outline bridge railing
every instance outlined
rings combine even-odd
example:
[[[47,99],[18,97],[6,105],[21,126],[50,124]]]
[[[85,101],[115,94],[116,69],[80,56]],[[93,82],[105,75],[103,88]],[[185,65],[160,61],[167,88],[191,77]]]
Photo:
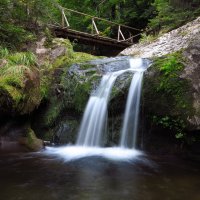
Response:
[[[137,37],[141,34],[141,30],[131,27],[113,22],[106,19],[105,19],[90,15],[77,11],[59,6],[60,14],[61,14],[61,18],[60,27],[68,29],[75,30],[78,32],[84,32],[99,37],[105,37],[114,39],[118,42],[122,42],[133,43],[135,37]]]

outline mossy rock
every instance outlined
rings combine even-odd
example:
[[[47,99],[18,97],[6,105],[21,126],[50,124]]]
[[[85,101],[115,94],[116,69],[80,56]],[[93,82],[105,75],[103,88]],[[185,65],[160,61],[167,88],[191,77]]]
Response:
[[[20,53],[8,53],[5,59],[7,60],[7,64],[1,67],[0,70],[0,112],[13,115],[20,114],[26,114],[31,112],[38,107],[40,103],[42,98],[40,82],[40,74],[36,66],[36,59],[34,54],[28,52]]]
[[[194,115],[195,111],[192,104],[193,100],[193,89],[190,80],[182,78],[182,74],[185,68],[184,63],[185,61],[182,52],[177,52],[172,54],[159,58],[154,59],[154,62],[147,72],[144,79],[143,94],[143,102],[144,110],[146,117],[150,122],[151,126],[158,126],[164,129],[168,129],[177,139],[186,139],[187,135],[186,133],[192,128],[188,120],[189,117]]]
[[[39,151],[44,148],[44,145],[42,140],[37,138],[34,132],[31,128],[28,128],[27,130],[26,137],[20,138],[19,141],[20,144],[25,146],[31,151]]]
[[[129,66],[128,57],[122,58],[100,59],[94,60],[95,57],[91,56],[87,54],[78,53],[79,55],[72,65],[69,67],[67,63],[60,68],[54,69],[54,79],[52,83],[50,92],[48,96],[45,108],[40,108],[44,110],[42,111],[40,117],[40,123],[43,128],[47,130],[47,139],[48,136],[52,137],[50,129],[56,132],[55,127],[63,120],[63,116],[72,113],[78,118],[82,116],[87,103],[90,96],[97,88],[104,73],[111,71],[117,71],[121,69],[125,69]],[[117,78],[117,79],[110,98],[109,113],[113,113],[118,114],[124,111],[124,107],[129,86],[132,78],[132,74],[127,73]]]

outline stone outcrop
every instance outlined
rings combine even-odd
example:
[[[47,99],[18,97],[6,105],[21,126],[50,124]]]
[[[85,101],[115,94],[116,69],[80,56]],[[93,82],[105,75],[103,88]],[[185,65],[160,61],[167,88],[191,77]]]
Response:
[[[196,126],[196,129],[200,130],[200,39],[198,38],[197,37],[189,46],[189,47],[184,50],[183,55],[185,57],[186,61],[185,67],[183,72],[180,77],[184,79],[185,79],[189,80],[193,89],[192,91],[194,92],[192,94],[193,98],[193,102],[191,102],[195,111],[196,111],[194,116],[188,118],[188,121],[195,126]]]
[[[137,57],[149,58],[155,61],[160,60],[150,68],[146,74],[145,81],[148,82],[145,86],[144,91],[148,91],[145,98],[150,100],[144,100],[147,104],[146,106],[152,115],[159,115],[160,117],[167,116],[179,116],[182,120],[185,112],[184,120],[186,130],[200,130],[200,42],[199,38],[200,32],[200,17],[195,20],[177,29],[163,35],[154,41],[147,43],[142,43],[136,44],[129,48],[128,48],[121,52],[122,55],[127,55]],[[162,69],[171,67],[172,72],[167,72],[173,75],[166,77],[164,73],[168,73]],[[182,109],[176,110],[178,109],[177,105],[182,103],[178,99],[185,102],[181,104],[187,104]],[[169,92],[173,93],[174,90],[177,90],[177,95],[180,91],[181,96],[177,96],[174,92],[174,100]],[[180,56],[172,55],[174,53],[178,51]],[[164,84],[166,88],[163,87],[163,91],[159,91],[163,84]],[[154,104],[150,103],[153,98]],[[178,84],[182,84],[178,89]],[[182,65],[181,69],[177,69]],[[187,120],[185,120],[186,116]]]
[[[51,44],[47,44],[46,38],[44,36],[40,41],[36,42],[35,49],[31,50],[36,54],[37,58],[37,61],[39,66],[45,65],[48,61],[50,65],[51,64],[55,62],[59,57],[64,57],[62,56],[70,57],[73,50],[72,47],[71,43],[68,40],[60,38],[55,38],[49,43]]]
[[[44,145],[42,140],[37,138],[34,132],[31,128],[28,128],[26,131],[26,137],[23,137],[19,138],[19,142],[20,144],[25,146],[26,147],[31,151],[38,151],[44,148]]]
[[[51,92],[49,96],[49,101],[46,107],[41,107],[38,112],[37,117],[33,120],[33,127],[37,134],[42,131],[46,133],[45,140],[49,140],[56,144],[57,143],[61,144],[71,142],[75,142],[83,112],[90,95],[93,93],[99,84],[101,78],[105,73],[112,72],[120,70],[126,70],[129,66],[129,57],[124,57],[96,59],[90,61],[82,62],[78,62],[73,64],[69,67],[64,67],[55,73],[54,81]],[[132,75],[128,72],[127,72],[117,78],[116,82],[113,89],[110,100],[109,109],[109,114],[112,118],[119,117],[124,110],[126,96],[131,80]]]
[[[154,41],[143,43],[136,44],[126,49],[119,54],[124,55],[130,55],[135,57],[150,58],[154,57],[158,57],[187,48],[190,44],[191,42],[195,40],[195,38],[198,38],[200,34],[200,17],[195,20],[177,29],[165,34]]]

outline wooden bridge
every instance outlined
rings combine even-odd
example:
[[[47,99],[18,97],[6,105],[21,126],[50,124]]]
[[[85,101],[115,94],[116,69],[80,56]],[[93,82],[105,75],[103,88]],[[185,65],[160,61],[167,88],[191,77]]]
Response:
[[[127,47],[132,45],[134,41],[134,38],[138,37],[141,33],[141,30],[124,25],[109,21],[109,20],[97,17],[83,13],[70,9],[59,6],[61,17],[61,22],[59,23],[50,24],[51,28],[57,37],[69,38],[69,39],[78,43],[81,43],[89,45],[97,45],[106,46],[110,48],[115,48],[121,50],[125,49]],[[84,24],[87,24],[87,28],[83,26],[83,23],[79,23],[84,20]]]

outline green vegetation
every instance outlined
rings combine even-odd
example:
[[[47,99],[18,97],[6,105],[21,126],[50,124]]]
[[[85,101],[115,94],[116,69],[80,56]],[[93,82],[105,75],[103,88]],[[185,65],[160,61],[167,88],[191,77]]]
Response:
[[[158,125],[163,126],[161,127],[169,130],[173,133],[175,134],[176,139],[184,139],[184,138],[186,135],[185,130],[184,130],[186,126],[184,120],[178,118],[176,119],[172,118],[174,117],[165,116],[163,117],[153,116],[153,123],[154,123]]]
[[[45,56],[45,62],[40,61],[40,65],[38,68],[38,59],[32,52],[13,52],[4,47],[0,47],[0,59],[1,63],[0,72],[0,101],[1,105],[0,111],[7,114],[20,115],[30,113],[38,107],[42,101],[48,102],[49,106],[43,117],[44,121],[44,126],[49,127],[53,126],[56,121],[63,110],[67,108],[72,108],[78,111],[83,111],[86,102],[90,93],[91,87],[90,82],[95,79],[95,74],[91,74],[90,80],[84,80],[84,77],[77,77],[81,81],[75,80],[68,75],[68,70],[71,65],[75,63],[84,63],[89,60],[96,59],[97,57],[84,53],[78,52],[74,52],[71,44],[68,40],[55,38],[57,39],[49,39],[46,44],[53,52],[58,48],[63,48],[63,53],[59,56],[49,53],[51,54]],[[90,64],[86,64],[85,69],[89,68]],[[66,83],[66,77],[68,80]]]
[[[56,98],[52,98],[50,102],[50,104],[42,119],[43,123],[44,126],[49,128],[55,126],[55,122],[59,119],[58,118],[60,115],[64,107],[64,106],[63,102],[60,102],[56,101]]]
[[[163,32],[167,32],[173,29],[177,28],[185,23],[194,19],[200,15],[200,2],[197,0],[191,0],[193,1],[185,0],[173,0],[175,1],[169,0],[155,0],[152,5],[155,9],[154,13],[155,15],[150,21],[149,26],[152,30],[155,33],[160,31]]]
[[[67,0],[46,0],[42,1],[38,0],[18,0],[20,1],[12,0],[2,0],[0,3],[0,37],[1,45],[10,49],[15,49],[26,48],[27,45],[36,40],[42,31],[48,38],[51,38],[51,34],[46,28],[47,24],[61,24],[61,14],[58,5],[80,11],[92,15],[110,20],[114,22],[131,26],[138,29],[147,30],[147,33],[142,33],[142,41],[153,38],[148,35],[156,35],[161,32],[166,32],[175,28],[199,16],[200,12],[200,2],[196,0],[191,1],[187,0],[182,1],[180,0],[137,0],[133,1],[129,0],[112,0],[106,1],[102,0],[92,1],[85,0],[79,1]],[[70,27],[81,31],[82,30],[91,32],[92,30],[91,20],[87,16],[83,17],[71,13],[67,10],[66,14],[70,23]],[[117,36],[117,27],[114,27],[102,21],[96,22],[100,32],[103,36],[110,35]],[[126,31],[124,34],[129,35]]]
[[[65,7],[73,9],[82,12],[109,20],[114,22],[132,26],[136,28],[141,29],[145,28],[149,20],[152,16],[153,6],[150,4],[154,2],[153,0],[138,0],[134,1],[128,0],[112,0],[106,1],[102,0],[92,1],[85,0],[79,1],[81,0],[75,1],[71,0],[65,1],[67,0],[59,0],[60,4]],[[70,21],[70,25],[75,28],[79,30],[85,30],[86,26],[90,33],[92,29],[91,23],[91,19],[86,16],[81,19],[77,14],[77,16],[68,12],[68,14]],[[102,35],[116,35],[117,31],[117,27],[113,28],[110,24],[108,24],[103,21],[96,21],[98,28]]]
[[[166,58],[160,59],[156,59],[155,61],[155,65],[158,66],[161,74],[161,76],[159,79],[159,84],[157,88],[155,89],[160,93],[164,93],[168,95],[173,96],[175,101],[176,107],[180,109],[180,113],[182,109],[191,110],[189,101],[188,97],[183,97],[188,94],[188,89],[189,83],[186,81],[180,78],[180,74],[183,69],[184,69],[183,60],[181,52],[177,52],[167,56]],[[185,111],[184,110],[185,115],[189,115],[191,113],[185,113]]]
[[[1,45],[9,48],[10,49],[17,49],[21,48],[25,44],[29,43],[36,40],[36,35],[38,34],[38,30],[41,25],[45,25],[46,21],[51,22],[53,14],[54,18],[53,16],[54,20],[58,15],[56,15],[57,10],[55,7],[56,0],[46,0],[42,1],[38,0],[18,0],[20,1],[12,0],[2,0],[0,3],[0,37]]]
[[[52,66],[54,79],[52,80],[51,84],[54,87],[51,87],[47,97],[48,101],[48,107],[42,119],[45,127],[53,127],[58,119],[66,109],[70,110],[74,110],[76,112],[83,112],[83,111],[92,89],[93,82],[95,82],[99,77],[92,70],[92,74],[88,75],[89,71],[86,76],[69,75],[69,67],[73,64],[79,65],[81,70],[87,69],[91,68],[91,64],[86,62],[92,60],[99,58],[90,54],[79,52],[73,52],[73,48],[69,46],[70,53],[66,56],[62,56],[56,59]],[[60,75],[57,77],[55,74],[58,72]]]
[[[187,126],[187,117],[193,115],[194,111],[191,103],[192,101],[192,92],[189,88],[190,82],[184,79],[181,79],[180,76],[184,68],[184,61],[181,52],[177,52],[166,56],[161,58],[155,58],[153,66],[155,76],[145,81],[145,89],[144,94],[152,98],[150,99],[143,99],[148,106],[147,110],[153,123],[171,131],[177,139],[186,139],[185,127]]]
[[[20,139],[20,143],[28,148],[29,150],[34,151],[38,151],[42,149],[44,145],[43,146],[43,141],[37,138],[33,130],[29,127],[27,127],[26,130],[26,137]]]
[[[0,48],[0,54],[2,63],[0,69],[0,92],[1,96],[0,100],[1,106],[1,110],[6,112],[10,112],[14,114],[24,114],[32,112],[36,107],[38,107],[42,99],[46,94],[45,90],[46,82],[42,79],[41,79],[39,70],[36,67],[36,58],[34,54],[30,52],[25,52],[11,53],[8,49],[4,48]],[[40,80],[42,80],[42,84],[40,84]]]
[[[95,70],[91,70],[92,65],[87,61],[98,58],[85,53],[74,52],[71,44],[68,40],[60,39],[54,39],[52,34],[46,25],[61,23],[61,15],[58,5],[103,18],[139,29],[147,30],[139,37],[135,38],[136,43],[140,38],[140,42],[150,42],[155,39],[158,35],[178,27],[200,15],[200,2],[196,0],[191,1],[187,0],[137,0],[133,1],[129,0],[111,0],[107,1],[101,0],[94,1],[84,0],[31,0],[1,0],[0,5],[0,97],[0,113],[11,115],[23,115],[33,113],[43,101],[47,107],[42,119],[44,127],[53,127],[65,110],[71,110],[77,113],[82,113],[86,104],[88,98],[95,84],[99,81],[99,76]],[[190,82],[179,78],[184,66],[181,52],[160,58],[154,60],[155,76],[156,78],[152,80],[147,80],[148,84],[147,89],[144,93],[153,98],[147,101],[149,106],[147,109],[151,116],[153,123],[160,125],[169,130],[173,130],[174,136],[179,139],[186,139],[185,128],[187,122],[186,118],[194,113],[191,103],[191,95],[188,89]],[[92,31],[91,20],[87,17],[80,18],[76,15],[73,19],[71,12],[65,12],[70,22],[70,27],[79,30],[83,30]],[[110,35],[117,36],[117,28],[103,22],[97,22],[100,33],[105,36]],[[45,46],[52,54],[34,55],[35,43],[44,37],[46,36]],[[73,63],[80,67],[78,69],[84,71],[83,74],[69,74],[69,68]],[[62,54],[54,57],[53,52],[58,47],[64,47]],[[117,90],[113,90],[113,95],[118,94],[122,96],[124,91]],[[187,31],[180,34],[186,35]],[[128,31],[125,35],[129,35]]]
[[[141,37],[139,41],[140,43],[144,43],[145,44],[150,43],[157,39],[158,36],[150,35],[151,34],[148,35],[147,33],[143,33],[142,32]]]

